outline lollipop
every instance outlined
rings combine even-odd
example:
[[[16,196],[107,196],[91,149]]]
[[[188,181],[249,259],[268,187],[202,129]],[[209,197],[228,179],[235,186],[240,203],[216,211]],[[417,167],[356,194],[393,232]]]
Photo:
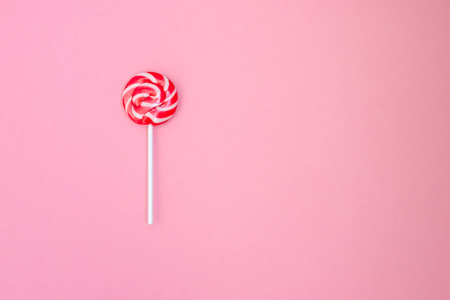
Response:
[[[153,164],[152,160],[153,154],[153,127],[166,122],[173,117],[178,105],[178,95],[174,85],[166,76],[153,72],[145,72],[136,75],[128,82],[124,89],[122,98],[125,111],[131,120],[140,125],[148,125],[148,223],[153,224],[153,218]]]

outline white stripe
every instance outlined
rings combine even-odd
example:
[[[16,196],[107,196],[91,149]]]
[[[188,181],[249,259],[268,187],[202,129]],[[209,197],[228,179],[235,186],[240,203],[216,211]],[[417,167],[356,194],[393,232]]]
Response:
[[[123,96],[130,90],[140,85],[140,83],[137,83],[133,84],[127,87],[123,92]]]
[[[150,108],[158,107],[161,104],[157,103],[154,103],[142,102],[140,106]]]
[[[162,75],[164,79],[165,84],[164,85],[164,91],[167,92],[169,84],[168,78],[163,75]]]
[[[171,95],[167,98],[166,97],[165,102],[167,102],[171,100],[177,92],[177,91],[175,88]]]
[[[142,97],[145,98],[151,96],[147,93],[139,93],[141,94],[137,94],[133,96],[133,101],[138,98]]]
[[[142,83],[141,85],[143,86],[152,88],[158,91],[160,91],[158,86],[157,84],[149,83]]]
[[[149,112],[148,112],[144,115],[150,118],[153,122],[154,123],[156,124],[161,123],[171,118],[173,115],[170,116],[165,118],[158,118],[154,116]]]
[[[177,100],[177,102],[168,107],[156,107],[156,110],[161,111],[168,111],[174,109],[176,106],[177,108],[178,102]]]
[[[132,113],[136,118],[141,119],[143,119],[141,118],[145,115],[141,114],[140,114],[135,111],[133,105],[132,108]]]
[[[128,107],[132,99],[132,97],[130,96],[126,103],[125,107],[125,111],[128,111]]]
[[[157,82],[156,78],[152,75],[146,72],[145,73],[141,73],[136,76],[142,76],[147,78],[154,83],[158,83]]]

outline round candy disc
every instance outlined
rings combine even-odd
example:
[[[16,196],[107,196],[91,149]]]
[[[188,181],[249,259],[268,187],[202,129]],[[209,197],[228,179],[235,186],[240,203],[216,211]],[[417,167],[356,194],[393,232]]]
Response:
[[[144,72],[133,77],[127,84],[123,92],[123,104],[125,111],[132,121],[140,125],[159,125],[169,120],[174,114],[177,108],[178,102],[178,95],[174,85],[166,76],[153,72]]]

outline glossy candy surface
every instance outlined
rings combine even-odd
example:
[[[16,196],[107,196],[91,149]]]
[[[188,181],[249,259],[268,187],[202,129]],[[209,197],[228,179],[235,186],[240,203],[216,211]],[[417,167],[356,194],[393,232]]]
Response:
[[[169,120],[175,113],[178,103],[178,95],[175,86],[168,78],[161,74],[153,72],[145,72],[136,75],[129,81],[125,87],[122,98],[125,111],[132,121],[140,125],[159,125]]]

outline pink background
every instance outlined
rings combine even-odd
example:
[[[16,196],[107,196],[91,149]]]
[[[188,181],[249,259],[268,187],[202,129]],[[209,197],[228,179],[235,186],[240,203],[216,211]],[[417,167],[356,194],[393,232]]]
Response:
[[[207,0],[191,1],[2,1],[0,5],[0,107],[0,299],[281,299],[450,299],[450,1],[279,1]],[[121,90],[132,75],[145,70],[162,72],[172,79],[180,92],[180,107],[173,120],[155,129],[155,226],[146,225],[146,128],[137,126],[125,117],[121,104]]]

